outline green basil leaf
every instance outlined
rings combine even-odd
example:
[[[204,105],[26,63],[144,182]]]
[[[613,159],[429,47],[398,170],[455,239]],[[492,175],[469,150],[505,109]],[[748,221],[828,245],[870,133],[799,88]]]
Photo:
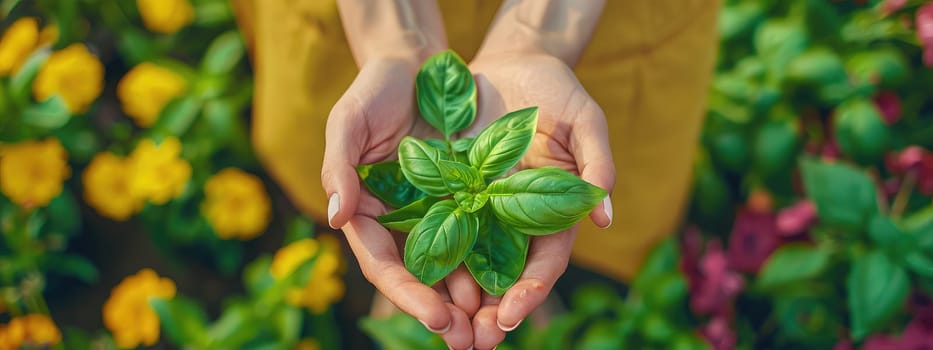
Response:
[[[474,193],[462,192],[458,192],[454,194],[454,199],[460,207],[466,212],[473,213],[483,208],[489,199],[489,193],[485,192]]]
[[[757,283],[760,288],[767,289],[784,286],[814,278],[826,271],[831,261],[831,252],[825,249],[804,244],[788,244],[775,251],[766,261],[758,278]]]
[[[453,193],[464,190],[472,192],[481,191],[485,186],[485,182],[482,176],[476,169],[464,164],[455,161],[441,160],[438,163],[438,168],[441,172],[443,179],[446,183],[449,191]]]
[[[848,298],[848,305],[851,315],[850,324],[853,340],[858,341],[884,326],[887,321],[899,310],[903,307],[910,290],[910,281],[906,272],[903,268],[893,263],[883,252],[875,250],[856,258],[847,278]]]
[[[425,197],[398,209],[383,215],[377,217],[377,221],[390,230],[394,230],[400,232],[410,232],[417,223],[420,222],[431,206],[440,199],[432,197]]]
[[[568,229],[585,217],[607,195],[606,191],[585,181],[562,169],[550,167],[535,169],[523,170],[507,178],[498,180],[490,184],[486,191],[490,194],[490,203],[494,213],[500,222],[526,234],[535,235],[549,234]]]
[[[822,223],[854,229],[863,229],[871,218],[878,212],[876,188],[871,178],[863,172],[853,167],[838,162],[834,163],[826,163],[810,158],[804,158],[800,163],[803,180],[807,195],[813,200],[817,208],[819,218]]]
[[[501,176],[516,165],[530,146],[536,130],[538,113],[538,107],[532,107],[509,113],[488,125],[475,139],[468,153],[470,164],[480,170],[484,178],[491,179]]]
[[[430,138],[422,140],[426,143],[440,150],[444,151],[448,151],[449,146],[448,145],[446,141],[437,139]]]
[[[462,59],[454,51],[447,50],[430,57],[424,64],[419,71],[416,78],[416,87],[417,103],[420,111],[425,120],[441,132],[448,140],[452,134],[464,129],[473,123],[476,112],[476,87],[472,74]]]
[[[472,249],[476,241],[479,227],[479,221],[476,215],[464,211],[452,200],[444,200],[433,205],[421,221],[414,226],[406,241],[404,253],[404,262],[407,269],[425,285],[433,285],[445,277],[460,265]]]
[[[465,264],[479,285],[489,294],[495,296],[501,296],[517,281],[524,269],[530,237],[506,226],[501,225],[495,220],[486,220],[487,224],[480,228],[477,240],[470,254],[466,257]]]
[[[399,161],[402,173],[414,186],[431,196],[441,197],[465,188],[464,183],[455,181],[458,175],[450,175],[446,177],[445,169],[452,170],[450,164],[445,164],[443,170],[440,162],[448,160],[448,155],[441,150],[417,138],[406,136],[399,145]]]
[[[388,161],[379,163],[357,166],[357,172],[362,181],[372,194],[384,202],[396,208],[401,208],[426,196],[426,194],[418,189],[407,180],[402,172],[399,162],[395,161]]]
[[[472,146],[474,142],[475,138],[469,137],[465,137],[467,138],[462,138],[452,142],[453,152],[467,152]]]

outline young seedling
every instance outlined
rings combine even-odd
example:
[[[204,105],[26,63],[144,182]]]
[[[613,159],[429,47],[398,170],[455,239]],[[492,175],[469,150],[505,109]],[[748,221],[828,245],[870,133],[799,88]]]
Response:
[[[530,236],[553,234],[570,228],[580,221],[607,195],[605,191],[562,169],[551,167],[523,170],[503,178],[519,161],[529,148],[536,130],[538,114],[537,106],[509,113],[490,124],[474,138],[451,139],[454,134],[470,126],[476,116],[476,85],[465,63],[451,50],[431,56],[421,68],[416,79],[417,104],[422,117],[443,134],[444,140],[405,137],[398,146],[398,160],[358,166],[358,173],[370,192],[396,210],[376,218],[389,230],[408,232],[403,258],[406,268],[424,284],[433,286],[464,262],[479,285],[489,294],[499,297],[516,282],[524,268]]]

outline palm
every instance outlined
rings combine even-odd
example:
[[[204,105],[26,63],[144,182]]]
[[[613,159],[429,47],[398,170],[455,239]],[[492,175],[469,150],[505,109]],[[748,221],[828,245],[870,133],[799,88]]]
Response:
[[[467,136],[474,136],[487,125],[508,112],[536,105],[539,109],[539,118],[537,130],[532,146],[519,164],[519,168],[536,168],[544,166],[556,166],[578,174],[578,167],[569,147],[574,147],[571,137],[574,127],[583,116],[579,113],[592,101],[574,76],[571,70],[558,59],[548,56],[507,56],[490,58],[472,62],[471,67],[477,81],[479,105],[477,119],[471,128],[463,133]]]
[[[609,149],[606,122],[602,112],[575,77],[571,69],[560,60],[551,56],[519,54],[502,54],[477,58],[469,65],[477,81],[478,97],[478,112],[476,122],[460,136],[475,136],[488,124],[510,111],[537,105],[539,112],[537,130],[531,146],[518,165],[519,169],[552,166],[563,168],[604,189],[611,190],[614,179],[614,170]],[[507,329],[518,323],[545,300],[554,283],[566,268],[577,230],[571,229],[553,235],[534,237],[529,250],[525,269],[519,279],[501,299],[486,296],[473,321],[476,348],[493,347],[506,336],[501,328]],[[601,204],[599,214],[590,214],[597,225],[605,227],[612,221]]]

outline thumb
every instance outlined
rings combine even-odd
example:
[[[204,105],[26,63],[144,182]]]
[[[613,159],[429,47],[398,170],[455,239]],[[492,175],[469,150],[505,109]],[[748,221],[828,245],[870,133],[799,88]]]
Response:
[[[605,190],[611,194],[615,185],[616,174],[608,134],[608,127],[604,113],[594,101],[590,100],[582,110],[583,115],[573,127],[571,139],[571,151],[576,161],[578,170],[582,179]],[[592,222],[602,228],[608,228],[612,222],[612,204],[610,195],[605,198],[603,202],[596,206],[590,214]]]
[[[355,167],[359,164],[366,135],[366,130],[360,109],[350,108],[347,103],[338,102],[329,116],[326,127],[324,157],[322,166],[321,179],[324,190],[328,197],[328,224],[333,228],[337,229],[343,227],[356,212],[360,194],[360,184]]]

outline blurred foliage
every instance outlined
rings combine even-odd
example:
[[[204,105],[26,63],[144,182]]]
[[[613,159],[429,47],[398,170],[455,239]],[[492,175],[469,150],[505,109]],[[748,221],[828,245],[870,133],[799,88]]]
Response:
[[[341,348],[331,305],[343,296],[341,251],[335,240],[315,235],[312,222],[293,214],[294,209],[276,210],[268,192],[270,186],[253,153],[248,136],[248,119],[252,95],[252,73],[230,3],[225,0],[6,0],[0,1],[3,34],[0,44],[0,250],[0,348],[132,348],[167,343],[193,349],[271,348],[314,347],[326,349]],[[221,314],[211,317],[199,301],[176,292],[175,282],[146,268],[115,285],[105,305],[99,305],[106,329],[89,333],[54,321],[56,310],[49,310],[45,298],[61,294],[48,286],[74,280],[89,284],[99,283],[99,271],[90,258],[74,252],[70,244],[86,235],[88,213],[116,221],[136,221],[168,260],[180,268],[194,264],[205,265],[221,276],[243,275],[246,294],[225,299]],[[280,250],[249,262],[244,261],[244,245],[269,230],[271,221],[290,223]]]

